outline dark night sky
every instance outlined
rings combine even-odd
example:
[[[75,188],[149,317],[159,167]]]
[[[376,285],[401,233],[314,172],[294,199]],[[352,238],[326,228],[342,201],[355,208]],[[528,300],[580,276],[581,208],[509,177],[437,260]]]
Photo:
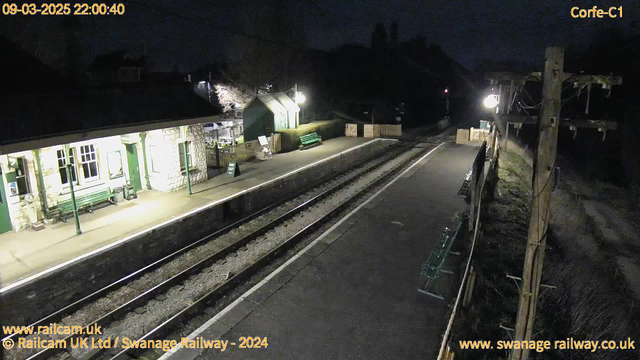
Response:
[[[300,0],[295,2],[295,11],[303,17],[308,47],[327,49],[346,43],[360,43],[369,46],[371,33],[376,22],[398,21],[400,41],[406,40],[418,34],[425,36],[428,43],[439,43],[445,52],[466,67],[472,68],[476,60],[488,58],[503,60],[529,61],[539,64],[543,61],[544,48],[551,43],[579,48],[583,48],[594,35],[605,28],[619,28],[628,33],[638,31],[639,7],[630,0],[601,1],[598,7],[623,6],[623,19],[574,19],[569,15],[572,6],[589,7],[593,2],[556,0],[546,1],[479,1],[425,0],[419,1],[397,0],[393,1],[371,0]],[[127,8],[125,16],[83,18],[83,49],[87,62],[97,54],[124,49],[137,56],[140,51],[140,43],[144,43],[158,70],[168,70],[177,63],[183,72],[224,58],[225,47],[237,40],[236,36],[212,28],[195,19],[187,20],[125,1]],[[40,16],[5,16],[0,19],[0,34],[21,44],[24,48],[44,61],[55,66],[64,52],[64,44],[60,18]],[[238,10],[237,1],[173,0],[138,0],[152,6],[161,6],[188,18],[199,16],[207,18],[210,23],[230,28],[239,28],[234,19]]]

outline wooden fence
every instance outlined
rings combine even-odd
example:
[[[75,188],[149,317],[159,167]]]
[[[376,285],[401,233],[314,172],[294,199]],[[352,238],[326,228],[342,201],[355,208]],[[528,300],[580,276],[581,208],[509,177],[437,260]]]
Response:
[[[490,192],[494,190],[491,181],[497,180],[497,170],[499,154],[497,131],[494,130],[486,136],[487,140],[483,141],[472,167],[470,189],[470,207],[469,230],[472,235],[471,245],[465,269],[462,279],[448,324],[442,339],[438,360],[448,360],[454,357],[450,344],[452,327],[461,305],[468,306],[472,299],[473,289],[475,281],[475,274],[472,265],[475,246],[482,236],[482,230],[481,215],[487,203],[487,198],[491,197]],[[486,161],[489,161],[489,165],[485,166]],[[488,143],[490,147],[488,151],[487,147]],[[487,189],[485,192],[485,185]]]
[[[470,131],[466,129],[459,129],[457,130],[456,143],[459,144],[467,144],[469,143],[470,135]]]
[[[358,126],[360,126],[361,131],[365,138],[375,138],[383,136],[402,136],[402,125],[384,124],[363,124],[347,123],[345,126],[345,136],[350,137],[358,137]]]
[[[383,136],[402,136],[402,125],[381,124],[380,125],[380,135]]]
[[[358,131],[358,125],[356,124],[349,123],[345,124],[345,136],[350,137],[357,137]]]
[[[482,129],[470,128],[470,134],[469,141],[473,142],[476,141],[480,142],[485,141],[489,141],[489,138],[491,134],[490,130],[486,129]]]
[[[367,138],[375,138],[380,137],[380,125],[376,124],[365,124],[364,127],[364,137]]]

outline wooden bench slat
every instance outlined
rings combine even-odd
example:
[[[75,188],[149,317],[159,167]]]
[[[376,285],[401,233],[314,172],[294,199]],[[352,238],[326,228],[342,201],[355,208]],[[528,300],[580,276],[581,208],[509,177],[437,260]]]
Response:
[[[316,132],[308,134],[301,136],[300,137],[301,145],[304,146],[313,144],[317,143],[321,143],[322,139],[321,138]]]
[[[76,205],[78,209],[81,209],[113,198],[113,195],[109,189],[104,189],[102,190],[78,196],[76,196]],[[73,203],[71,199],[67,199],[58,203],[57,207],[61,218],[64,218],[65,215],[73,211]]]

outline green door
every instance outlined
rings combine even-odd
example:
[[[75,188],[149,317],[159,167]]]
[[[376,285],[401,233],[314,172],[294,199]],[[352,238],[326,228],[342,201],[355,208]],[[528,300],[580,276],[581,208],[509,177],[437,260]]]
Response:
[[[129,170],[129,179],[131,183],[134,187],[136,191],[142,190],[141,183],[139,167],[137,149],[136,144],[126,144],[128,168]]]
[[[8,206],[7,199],[5,191],[3,177],[0,169],[0,233],[4,233],[12,230]]]

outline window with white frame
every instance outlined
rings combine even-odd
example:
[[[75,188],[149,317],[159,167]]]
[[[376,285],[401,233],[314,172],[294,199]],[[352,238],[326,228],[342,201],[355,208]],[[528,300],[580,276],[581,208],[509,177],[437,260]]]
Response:
[[[59,172],[60,177],[62,185],[68,185],[69,183],[68,174],[66,168],[66,163],[67,159],[66,158],[64,149],[60,149],[62,150],[57,150],[57,156]],[[72,147],[69,150],[69,160],[71,165],[72,165],[70,170],[72,181],[77,184],[77,174],[75,164],[75,155]]]
[[[178,145],[179,149],[180,165],[180,169],[181,171],[185,171],[186,167],[185,166],[185,143],[183,142]],[[191,171],[192,168],[191,149],[191,143],[187,143],[186,150],[188,162]]]
[[[80,151],[82,167],[84,179],[89,180],[95,179],[99,178],[98,164],[96,151],[94,144],[80,146]]]

